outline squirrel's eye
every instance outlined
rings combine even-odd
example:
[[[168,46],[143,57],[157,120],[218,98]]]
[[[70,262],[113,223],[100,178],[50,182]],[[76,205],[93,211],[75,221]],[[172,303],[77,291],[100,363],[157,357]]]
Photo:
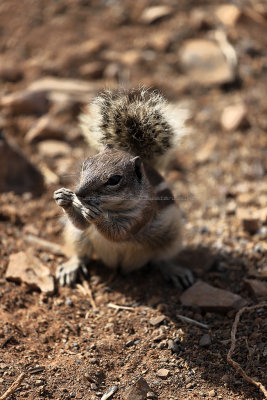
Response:
[[[122,177],[123,176],[118,175],[114,175],[110,177],[106,183],[106,185],[117,185],[120,181]]]

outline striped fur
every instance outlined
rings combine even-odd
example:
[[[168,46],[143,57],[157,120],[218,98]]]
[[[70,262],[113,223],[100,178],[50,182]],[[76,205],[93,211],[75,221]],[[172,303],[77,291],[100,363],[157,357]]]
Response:
[[[155,165],[164,155],[164,161],[175,147],[176,148],[185,132],[184,127],[184,122],[187,117],[187,113],[183,110],[178,109],[169,104],[158,92],[141,88],[128,91],[121,90],[113,91],[106,90],[99,94],[88,106],[80,117],[81,126],[85,137],[92,148],[98,151],[103,149],[106,144],[110,144],[115,148],[129,152],[131,154],[140,156],[142,160],[146,160]]]

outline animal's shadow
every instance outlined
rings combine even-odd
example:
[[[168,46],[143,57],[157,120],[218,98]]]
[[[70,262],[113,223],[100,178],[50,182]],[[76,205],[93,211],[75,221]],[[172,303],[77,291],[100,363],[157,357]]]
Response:
[[[119,273],[112,277],[112,273],[98,262],[93,264],[89,274],[98,275],[101,282],[106,283],[106,290],[118,292],[124,295],[127,306],[144,305],[159,310],[166,316],[167,322],[171,321],[178,329],[182,327],[184,334],[183,346],[190,350],[188,358],[188,351],[183,351],[181,345],[181,351],[176,354],[178,358],[184,358],[189,361],[192,367],[196,366],[201,369],[201,377],[218,387],[226,384],[230,390],[243,396],[249,395],[251,399],[261,399],[259,392],[251,385],[246,384],[226,361],[226,354],[230,347],[230,333],[236,311],[220,314],[203,310],[197,307],[193,308],[186,307],[181,304],[180,299],[182,292],[178,290],[170,283],[164,281],[161,273],[148,266],[124,276]],[[244,289],[243,280],[247,273],[245,266],[245,260],[241,257],[234,257],[219,251],[213,251],[206,247],[186,247],[177,258],[177,263],[192,270],[196,279],[201,279],[212,285],[238,294],[242,292],[243,297],[249,297],[248,292]],[[210,326],[209,332],[212,338],[212,343],[209,348],[201,347],[198,341],[207,331],[193,325],[182,322],[177,318],[177,314],[197,319]],[[230,376],[229,381],[225,381],[225,375]],[[221,361],[218,363],[218,356]]]

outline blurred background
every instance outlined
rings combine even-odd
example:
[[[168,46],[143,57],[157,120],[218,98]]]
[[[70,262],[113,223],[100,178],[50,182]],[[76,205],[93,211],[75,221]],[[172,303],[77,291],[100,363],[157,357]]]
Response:
[[[221,246],[225,236],[227,242],[233,226],[226,221],[234,216],[234,225],[247,247],[247,232],[250,241],[250,232],[242,230],[243,220],[250,215],[257,220],[250,230],[254,233],[261,228],[265,234],[267,194],[266,181],[267,159],[267,106],[266,100],[267,78],[267,6],[265,1],[152,1],[86,0],[30,1],[2,0],[0,6],[0,78],[1,82],[0,121],[2,139],[0,181],[0,191],[5,192],[46,194],[42,187],[53,190],[55,185],[67,184],[76,167],[89,152],[83,142],[77,118],[84,105],[102,88],[146,86],[159,89],[168,100],[189,109],[191,115],[187,135],[172,164],[169,176],[182,203],[181,207],[189,219],[186,226],[192,239],[198,243],[201,231],[216,234],[209,242]],[[18,148],[23,151],[23,155],[17,153]],[[30,159],[34,165],[27,165]]]
[[[2,358],[8,366],[13,359],[10,371],[4,366],[1,373],[13,376],[21,372],[21,354],[24,362],[48,365],[52,356],[56,374],[48,367],[47,384],[34,384],[32,380],[23,398],[38,398],[49,390],[55,398],[94,397],[95,390],[105,390],[120,378],[124,386],[140,372],[149,378],[153,389],[168,399],[177,399],[177,389],[183,399],[201,396],[211,398],[259,399],[259,392],[247,385],[230,370],[224,358],[235,310],[220,315],[200,309],[184,307],[175,288],[163,285],[160,277],[146,270],[129,277],[118,277],[111,285],[109,273],[102,267],[93,269],[90,283],[99,312],[94,312],[84,294],[77,289],[61,288],[55,297],[43,299],[29,289],[5,280],[7,267],[12,256],[24,255],[25,264],[13,261],[15,275],[7,278],[18,280],[16,274],[30,263],[25,254],[31,248],[39,262],[53,272],[65,258],[51,243],[60,243],[62,227],[59,221],[61,211],[52,198],[53,191],[63,186],[72,187],[82,161],[90,152],[83,140],[78,123],[78,115],[91,98],[104,88],[147,86],[160,90],[170,102],[189,110],[188,131],[170,165],[167,180],[172,186],[183,213],[184,233],[184,250],[180,257],[181,264],[191,268],[195,275],[216,288],[224,289],[225,310],[229,310],[230,291],[240,295],[251,303],[267,297],[267,178],[267,0],[234,1],[196,0],[26,0],[0,0],[0,320],[5,322],[0,328]],[[267,318],[259,311],[257,317],[252,313],[242,326],[243,340],[238,360],[259,380],[266,381],[266,344],[262,333]],[[177,312],[212,325],[212,338],[202,346],[200,329],[176,321]],[[89,365],[93,353],[91,377],[102,366],[107,376],[106,386],[84,381],[83,359]],[[158,328],[146,322],[157,313],[168,315],[170,323]],[[107,307],[108,302],[133,306],[134,310],[117,314]],[[171,370],[171,378],[163,383],[154,375],[160,365]],[[179,331],[180,339],[168,349],[167,338],[176,339]],[[108,344],[102,345],[103,333],[109,335]],[[50,241],[46,248],[40,238]],[[93,342],[92,348],[87,343],[91,337]],[[212,291],[210,305],[214,302]],[[5,390],[10,384],[5,380]]]

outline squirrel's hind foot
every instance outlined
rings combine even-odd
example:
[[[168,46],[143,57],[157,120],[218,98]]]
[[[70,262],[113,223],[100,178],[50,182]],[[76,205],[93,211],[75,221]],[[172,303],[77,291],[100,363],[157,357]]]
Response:
[[[76,282],[79,272],[86,276],[88,273],[87,267],[86,266],[84,260],[83,260],[76,256],[73,256],[66,262],[58,266],[56,273],[56,278],[61,286],[66,286],[64,285],[70,286]]]
[[[171,261],[160,261],[162,262],[157,262],[155,265],[160,271],[162,273],[163,277],[167,282],[171,282],[176,288],[180,290],[184,290],[191,286],[194,282],[194,278],[193,274],[190,269],[183,267],[180,266]]]

